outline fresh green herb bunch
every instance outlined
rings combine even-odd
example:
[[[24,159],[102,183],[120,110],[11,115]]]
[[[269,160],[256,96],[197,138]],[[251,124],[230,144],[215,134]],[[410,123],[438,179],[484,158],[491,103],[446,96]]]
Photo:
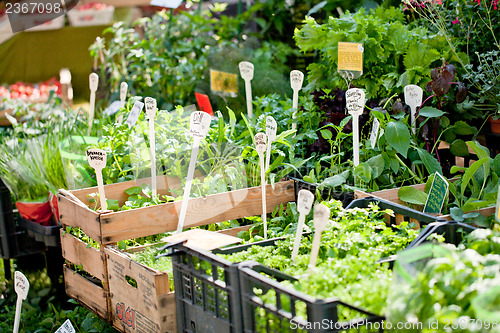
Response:
[[[418,232],[405,222],[397,226],[388,226],[383,218],[384,214],[394,214],[389,210],[380,210],[376,204],[366,209],[343,210],[339,201],[331,201],[326,203],[334,214],[327,229],[323,233],[316,272],[307,279],[300,279],[292,284],[294,288],[306,292],[315,297],[341,296],[343,301],[352,304],[358,305],[377,313],[383,313],[386,297],[389,289],[390,271],[387,266],[377,264],[376,261],[384,257],[392,255],[404,248],[415,238]],[[281,271],[287,274],[298,277],[306,273],[312,244],[312,234],[304,235],[301,244],[298,257],[295,261],[290,260],[294,239],[293,234],[289,234],[284,240],[277,241],[274,246],[252,246],[247,250],[225,256],[229,261],[237,262],[252,260]],[[315,229],[309,221],[306,231]],[[262,300],[269,301],[268,297],[272,297],[265,295]],[[373,283],[381,288],[374,290]],[[289,231],[296,227],[296,221],[294,226],[290,226]],[[305,312],[300,314],[305,317]],[[347,318],[347,313],[343,315]]]
[[[379,7],[369,12],[362,9],[355,13],[346,13],[338,18],[330,17],[328,21],[323,24],[317,24],[312,17],[306,17],[304,27],[295,30],[295,39],[300,50],[304,52],[316,50],[320,53],[320,60],[308,66],[308,84],[305,91],[313,91],[327,87],[346,87],[345,81],[335,70],[337,63],[338,42],[349,42],[362,43],[364,48],[363,59],[363,74],[360,78],[353,81],[354,85],[366,88],[366,95],[368,99],[386,97],[401,91],[402,87],[409,84],[416,84],[424,87],[430,77],[430,69],[435,61],[442,58],[449,58],[444,39],[429,34],[426,28],[422,27],[410,28],[404,21],[404,16],[399,9]]]
[[[423,329],[406,330],[403,332],[449,332],[497,332],[499,325],[498,306],[500,299],[500,291],[498,273],[500,269],[500,252],[499,233],[486,229],[476,229],[467,238],[466,246],[442,245],[435,245],[429,244],[404,252],[401,264],[399,257],[395,269],[398,274],[393,283],[389,300],[389,320],[394,324],[398,322],[418,322],[423,325]]]

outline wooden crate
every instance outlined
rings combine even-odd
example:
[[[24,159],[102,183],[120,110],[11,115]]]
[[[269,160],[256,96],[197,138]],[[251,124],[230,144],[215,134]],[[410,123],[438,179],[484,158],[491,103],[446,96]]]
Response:
[[[108,267],[111,308],[111,317],[113,325],[121,332],[143,332],[147,333],[176,332],[176,309],[174,292],[170,291],[168,274],[147,267],[131,259],[126,252],[119,251],[113,246],[106,246],[105,250]],[[128,283],[132,278],[135,283]],[[140,252],[140,248],[133,250]]]
[[[168,276],[164,273],[155,271],[134,262],[124,254],[107,246],[122,240],[137,238],[176,230],[181,201],[120,212],[97,212],[73,202],[71,198],[60,193],[58,197],[60,220],[63,225],[61,233],[61,240],[63,256],[68,263],[64,266],[64,275],[67,294],[107,321],[112,322],[115,327],[124,332],[131,332],[133,327],[128,325],[131,313],[135,314],[135,320],[141,322],[140,326],[143,332],[160,332],[175,331],[175,298],[168,288]],[[262,214],[260,186],[251,188],[190,199],[185,224],[186,228]],[[266,189],[267,212],[271,212],[278,205],[295,200],[294,181],[284,181],[275,184],[274,190],[269,184]],[[134,186],[140,186],[144,183],[150,183],[150,178],[104,186],[106,198],[118,200],[120,206],[128,199],[124,190]],[[71,234],[64,232],[66,226],[77,227],[101,245],[99,250],[91,247]],[[180,186],[180,179],[163,176],[158,176],[157,181],[158,187],[167,189]],[[88,195],[97,192],[97,187],[70,191],[86,205],[91,204]],[[238,232],[248,230],[250,225],[222,231],[223,233],[236,236]],[[124,280],[127,275],[136,280],[139,287],[135,290],[130,290],[131,286]],[[97,284],[91,277],[74,272],[74,265],[99,280]],[[160,195],[169,194],[168,190],[157,190]],[[144,294],[153,297],[147,304]],[[149,330],[145,328],[146,323],[151,324]],[[161,304],[170,304],[166,308]],[[139,288],[140,283],[146,284]]]
[[[66,232],[62,228],[61,233],[61,245],[63,258],[67,261],[64,266],[64,278],[66,293],[71,297],[75,299],[102,318],[108,321],[111,319],[110,303],[106,257],[103,252],[93,247],[88,247],[86,243],[80,240],[76,237]],[[82,275],[74,270],[73,264],[75,266],[91,275],[91,276]]]
[[[61,224],[80,228],[89,236],[101,244],[111,244],[122,240],[136,238],[176,230],[182,201],[167,203],[153,206],[118,212],[98,212],[81,206],[62,194],[58,194],[60,218]],[[261,215],[261,187],[252,187],[245,189],[237,190],[190,199],[184,226],[187,228],[251,216]],[[294,182],[290,180],[276,183],[273,190],[271,185],[266,186],[267,213],[272,212],[276,206],[295,200]],[[106,199],[117,199],[120,205],[124,205],[127,196],[123,191],[133,186],[138,186],[151,180],[146,179],[109,185],[105,186]],[[86,205],[91,204],[87,195],[97,192],[97,187],[70,191]],[[158,188],[162,188],[161,184],[165,184],[166,189],[176,187],[181,183],[178,179],[164,176],[159,176],[157,182]],[[162,191],[158,190],[158,194],[169,194],[167,190]]]

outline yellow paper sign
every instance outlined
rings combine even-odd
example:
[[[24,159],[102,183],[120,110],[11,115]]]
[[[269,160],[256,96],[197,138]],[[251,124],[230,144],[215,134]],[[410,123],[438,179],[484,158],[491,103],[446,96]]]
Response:
[[[237,81],[237,75],[235,74],[210,69],[210,73],[211,89],[214,92],[219,92],[232,94],[236,94],[238,90]]]
[[[350,71],[363,72],[363,52],[364,50],[362,44],[357,43],[338,42],[338,71]]]

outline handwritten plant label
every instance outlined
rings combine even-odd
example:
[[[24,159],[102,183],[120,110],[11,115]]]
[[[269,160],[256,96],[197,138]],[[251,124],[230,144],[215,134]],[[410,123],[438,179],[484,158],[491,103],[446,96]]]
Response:
[[[190,118],[190,134],[193,138],[198,139],[203,139],[208,133],[210,127],[211,117],[208,113],[201,111],[196,111],[191,113]]]
[[[157,104],[156,99],[155,99],[151,97],[146,97],[144,101],[146,108],[146,115],[147,115],[149,119],[154,119],[154,118],[156,115]]]
[[[267,210],[266,193],[265,164],[264,154],[267,149],[266,145],[267,138],[265,133],[259,132],[254,136],[256,150],[259,156],[260,167],[261,179],[262,206],[262,213],[261,217],[264,225],[264,238],[267,239]]]
[[[149,119],[149,137],[150,149],[151,169],[152,191],[153,196],[157,196],[156,172],[156,159],[155,152],[156,154],[155,143],[155,130],[154,126],[155,122],[154,121],[156,114],[157,104],[156,99],[150,97],[146,97],[144,101],[146,108],[146,113]]]
[[[294,110],[294,112],[292,116],[293,119],[296,119],[296,115],[298,108],[298,94],[299,90],[301,90],[303,82],[304,76],[304,74],[300,71],[296,70],[292,70],[290,73],[290,77],[291,85],[293,91],[292,106]],[[296,124],[294,121],[292,124],[292,129],[295,130],[296,128]]]
[[[270,165],[271,151],[271,144],[276,138],[277,124],[275,120],[272,116],[267,116],[266,119],[266,134],[268,142],[267,141],[266,161],[265,166],[265,170],[268,170]]]
[[[104,150],[98,149],[90,149],[86,151],[88,162],[92,168],[101,170],[106,166],[107,154]]]
[[[352,115],[359,115],[357,116],[362,115],[365,104],[365,92],[362,90],[358,88],[352,88],[347,90],[345,95],[346,97],[346,107],[348,112]]]
[[[423,97],[423,89],[416,85],[408,85],[404,87],[404,91],[405,103],[410,106],[411,112],[411,126],[414,134],[416,131],[416,118],[417,108],[421,106]]]
[[[212,92],[216,92],[228,94],[235,94],[238,92],[237,75],[235,74],[210,69],[210,86]]]
[[[59,329],[57,329],[55,333],[76,333],[76,332],[70,320],[71,319],[67,319],[61,326]]]
[[[208,133],[212,117],[208,113],[201,111],[196,111],[191,113],[190,118],[190,134],[193,138],[193,143],[186,181],[184,189],[183,196],[177,229],[176,233],[181,233],[183,229],[185,219],[187,211],[188,202],[190,194],[192,181],[194,176],[194,172],[196,164],[200,142]]]
[[[107,154],[104,150],[98,149],[88,149],[86,153],[89,165],[95,170],[96,174],[96,179],[98,184],[98,188],[101,206],[101,210],[107,210],[107,206],[104,189],[104,185],[102,175],[102,170],[106,165],[107,158]]]
[[[135,125],[137,121],[144,106],[144,103],[140,102],[141,101],[136,101],[133,106],[126,121],[126,124],[131,128]]]
[[[299,191],[297,201],[297,210],[299,213],[299,217],[296,234],[294,242],[294,245],[292,253],[292,260],[296,260],[295,259],[298,254],[298,251],[300,246],[300,242],[302,235],[303,228],[306,216],[310,211],[314,202],[314,195],[309,191],[303,189]]]
[[[317,204],[314,208],[314,215],[313,219],[315,231],[314,233],[310,259],[308,269],[309,274],[312,272],[316,265],[317,257],[318,257],[321,238],[321,234],[326,228],[330,215],[330,209],[323,204]]]
[[[26,300],[28,293],[30,285],[28,280],[24,274],[19,271],[15,271],[14,278],[14,288],[17,295],[16,310],[15,314],[14,323],[13,333],[17,333],[19,330],[20,319],[22,307],[22,300]]]
[[[372,129],[370,135],[370,139],[372,149],[374,149],[376,145],[379,131],[380,125],[378,118],[374,117],[373,122]]]
[[[304,74],[301,71],[297,70],[292,70],[290,73],[290,78],[291,86],[292,90],[301,90],[303,83],[304,78]]]
[[[104,114],[108,116],[110,116],[114,114],[119,110],[121,106],[120,107],[121,102],[119,101],[114,101],[104,110]]]
[[[28,280],[25,275],[21,272],[19,271],[15,271],[14,278],[15,287],[15,291],[19,298],[23,299],[21,300],[26,300],[28,293],[30,285]]]
[[[252,80],[254,75],[254,65],[251,63],[247,61],[243,61],[239,63],[239,68],[241,76],[244,80]]]
[[[363,54],[364,50],[362,44],[358,43],[338,42],[338,71],[363,72]]]
[[[447,179],[437,172],[434,174],[434,178],[424,208],[424,212],[429,213],[433,213],[440,214],[446,197],[448,192],[449,183],[448,183]]]

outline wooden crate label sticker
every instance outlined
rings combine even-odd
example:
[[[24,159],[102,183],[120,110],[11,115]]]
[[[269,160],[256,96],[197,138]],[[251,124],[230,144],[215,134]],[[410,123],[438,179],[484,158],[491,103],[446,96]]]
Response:
[[[67,319],[56,331],[55,333],[76,333],[76,332],[70,320],[71,319]]]
[[[363,72],[363,52],[364,50],[362,44],[356,43],[338,42],[338,71],[352,71]]]
[[[134,310],[129,307],[125,308],[125,304],[123,302],[121,303],[117,303],[116,306],[116,314],[118,319],[124,324],[129,327],[133,329],[135,329],[135,310]]]
[[[427,200],[424,207],[424,212],[429,213],[434,213],[438,214],[441,212],[446,196],[447,196],[449,184],[445,177],[440,174],[436,172],[429,192]]]
[[[211,90],[214,92],[226,93],[231,94],[236,94],[238,90],[237,79],[237,74],[234,74],[210,69],[210,78]]]

